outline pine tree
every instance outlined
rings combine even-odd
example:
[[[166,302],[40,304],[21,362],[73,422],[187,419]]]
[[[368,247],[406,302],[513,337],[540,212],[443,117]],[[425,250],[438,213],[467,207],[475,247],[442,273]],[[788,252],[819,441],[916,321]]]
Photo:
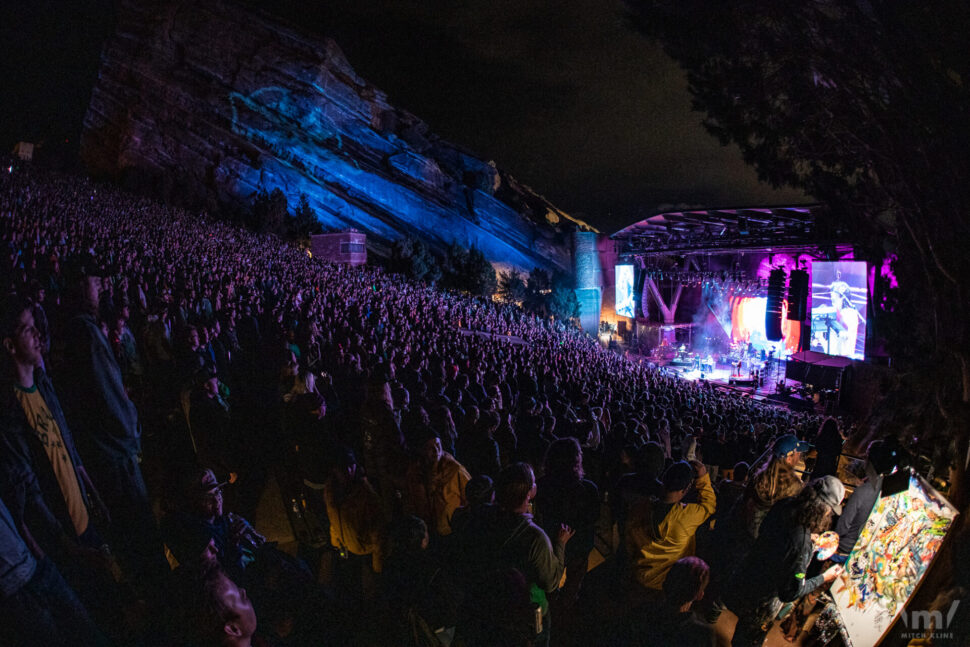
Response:
[[[500,273],[498,283],[498,294],[501,299],[507,303],[519,303],[524,300],[526,293],[526,285],[520,273],[514,268]]]

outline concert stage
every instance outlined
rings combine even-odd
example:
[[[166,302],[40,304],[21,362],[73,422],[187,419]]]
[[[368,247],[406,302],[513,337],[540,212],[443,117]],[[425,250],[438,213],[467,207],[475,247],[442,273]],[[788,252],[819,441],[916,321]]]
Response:
[[[718,364],[713,371],[700,369],[680,365],[672,361],[665,364],[657,364],[664,367],[669,373],[674,373],[680,378],[692,381],[703,380],[719,386],[751,395],[765,396],[775,394],[777,390],[777,383],[770,377],[775,374],[764,370],[761,379],[756,378],[745,371],[739,376],[733,366],[729,364]],[[779,377],[784,378],[784,368],[781,366]]]
[[[865,359],[869,295],[878,269],[854,258],[852,246],[832,232],[816,229],[816,213],[826,208],[820,205],[793,205],[781,207],[704,209],[656,213],[613,234],[613,245],[602,252],[604,305],[599,318],[600,330],[606,325],[630,347],[685,379],[704,380],[721,388],[784,402],[785,406],[830,410],[840,405],[842,392],[851,376],[844,366]]]
[[[763,401],[785,407],[797,411],[814,412],[822,412],[824,408],[821,404],[789,390],[778,391],[778,384],[785,377],[785,362],[777,363],[775,368],[764,370],[764,380],[756,381],[745,373],[742,377],[732,374],[736,371],[733,366],[728,364],[718,364],[713,371],[702,371],[669,363],[660,362],[656,365],[663,368],[669,373],[675,374],[682,379],[693,381],[703,380],[715,386],[718,390],[743,394],[755,400]]]

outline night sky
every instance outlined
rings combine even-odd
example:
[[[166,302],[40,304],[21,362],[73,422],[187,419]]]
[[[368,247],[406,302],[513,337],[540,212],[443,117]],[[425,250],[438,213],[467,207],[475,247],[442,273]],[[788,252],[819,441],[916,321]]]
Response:
[[[383,0],[329,0],[325,2],[245,0],[314,33],[334,37],[360,75],[388,93],[392,102],[426,120],[433,131],[492,160],[561,208],[609,232],[670,205],[721,206],[809,202],[800,192],[774,190],[758,181],[735,147],[721,147],[701,126],[702,115],[691,110],[684,76],[674,63],[625,24],[620,2],[611,0]],[[112,31],[111,0],[34,0],[4,4],[0,10],[0,48],[3,76],[0,85],[0,143],[7,150],[19,139],[75,140],[96,73],[101,41]]]

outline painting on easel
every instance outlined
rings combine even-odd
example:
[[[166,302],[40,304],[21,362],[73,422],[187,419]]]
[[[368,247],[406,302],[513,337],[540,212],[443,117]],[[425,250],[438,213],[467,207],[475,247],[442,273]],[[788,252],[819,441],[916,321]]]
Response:
[[[860,647],[877,644],[904,608],[937,555],[958,512],[920,476],[911,474],[908,488],[877,501],[845,565],[845,571],[831,589],[843,623],[853,646]]]

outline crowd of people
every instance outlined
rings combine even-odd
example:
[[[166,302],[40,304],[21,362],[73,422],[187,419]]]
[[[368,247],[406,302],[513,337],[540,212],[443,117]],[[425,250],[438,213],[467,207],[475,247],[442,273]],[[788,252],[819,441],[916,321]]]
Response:
[[[832,465],[820,465],[808,483],[795,470],[824,420],[678,378],[608,350],[566,323],[529,315],[517,308],[412,282],[374,267],[349,268],[322,262],[293,245],[206,216],[168,207],[84,179],[13,164],[0,175],[4,405],[0,422],[0,627],[3,644],[286,645],[702,645],[712,641],[712,624],[726,607],[740,617],[734,644],[759,645],[781,606],[834,580],[840,566],[809,572],[814,536],[832,526],[845,493]],[[281,494],[296,545],[277,545],[250,522],[271,481]],[[606,562],[590,571],[591,554]]]

